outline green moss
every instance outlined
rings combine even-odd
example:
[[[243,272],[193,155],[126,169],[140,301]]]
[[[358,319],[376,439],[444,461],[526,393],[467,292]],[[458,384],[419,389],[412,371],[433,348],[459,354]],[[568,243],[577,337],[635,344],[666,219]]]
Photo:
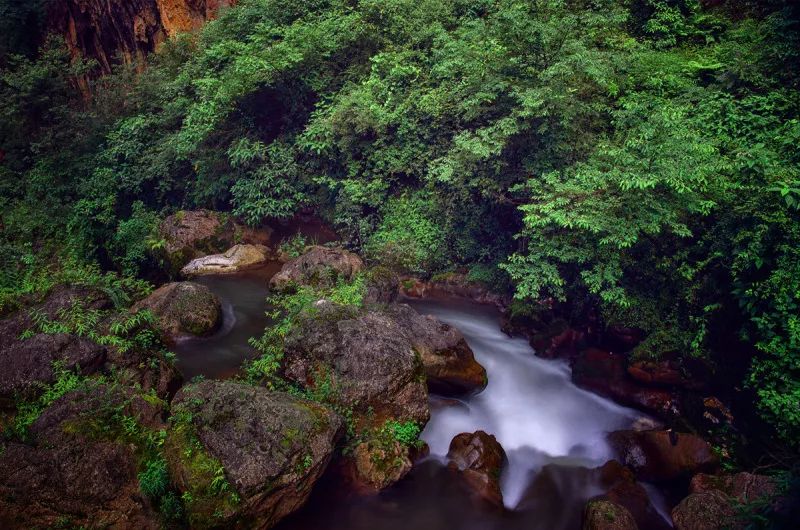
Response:
[[[199,440],[190,412],[184,408],[178,408],[170,419],[171,424],[165,445],[165,453],[169,468],[182,494],[186,519],[192,528],[207,528],[219,525],[221,521],[233,515],[240,501],[238,493],[228,481],[225,475],[225,471],[220,461],[210,455]]]

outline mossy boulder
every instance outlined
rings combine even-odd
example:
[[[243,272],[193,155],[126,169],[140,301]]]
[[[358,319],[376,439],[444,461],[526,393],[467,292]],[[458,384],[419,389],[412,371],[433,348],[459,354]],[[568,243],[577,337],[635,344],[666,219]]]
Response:
[[[125,387],[92,384],[64,395],[43,412],[29,427],[29,441],[9,441],[0,457],[0,528],[48,528],[53,527],[128,528],[156,529],[161,527],[161,520],[150,500],[141,493],[138,476],[147,445],[144,441],[148,433],[155,435],[162,427],[163,402]]]
[[[173,282],[162,286],[132,307],[132,311],[149,310],[155,314],[158,319],[158,326],[163,333],[166,340],[172,342],[182,335],[207,335],[217,329],[221,322],[222,316],[221,301],[204,285],[192,282]]]
[[[163,254],[172,274],[177,274],[184,266],[195,258],[223,252],[238,243],[261,245],[268,245],[272,231],[268,228],[253,230],[240,225],[228,214],[206,210],[195,210],[193,211],[180,211],[164,219],[159,226],[159,235],[163,240]]]
[[[630,512],[623,506],[607,500],[591,500],[586,505],[583,517],[583,530],[639,530],[636,522]]]
[[[349,281],[364,268],[364,263],[358,255],[340,248],[332,248],[321,246],[309,246],[302,255],[285,263],[279,272],[270,279],[270,286],[275,290],[286,290],[298,285],[307,285],[319,287],[328,287],[336,284],[339,279]]]
[[[430,418],[424,368],[408,337],[406,329],[390,314],[383,311],[342,306],[321,299],[301,314],[289,334],[285,337],[284,374],[286,378],[316,393],[335,406],[353,410],[360,426],[380,426],[387,418],[424,424]]]
[[[183,388],[175,395],[166,446],[167,460],[175,486],[182,492],[190,525],[195,528],[219,526],[241,525],[251,528],[269,528],[305,503],[313,485],[327,467],[342,429],[341,419],[329,409],[321,405],[286,394],[230,381],[204,381]]]

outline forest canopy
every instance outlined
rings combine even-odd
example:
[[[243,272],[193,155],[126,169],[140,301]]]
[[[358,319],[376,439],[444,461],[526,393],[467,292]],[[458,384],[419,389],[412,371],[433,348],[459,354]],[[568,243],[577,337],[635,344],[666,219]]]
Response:
[[[254,226],[313,209],[333,224],[351,248],[424,277],[459,268],[496,289],[514,292],[516,312],[530,312],[541,299],[567,305],[574,314],[598,310],[603,323],[639,327],[648,335],[635,354],[650,358],[672,353],[708,361],[721,372],[733,371],[755,397],[761,416],[790,444],[800,440],[800,56],[798,9],[792,2],[699,2],[695,0],[242,0],[198,33],[171,39],[143,65],[120,66],[112,76],[95,77],[92,61],[75,61],[57,38],[44,39],[37,53],[19,22],[0,41],[0,311],[9,311],[21,296],[44,288],[58,276],[93,266],[145,278],[153,261],[154,227],[162,217],[180,209],[208,208],[229,211]],[[36,6],[2,1],[2,19],[37,25]],[[76,89],[76,78],[93,78],[90,99]]]

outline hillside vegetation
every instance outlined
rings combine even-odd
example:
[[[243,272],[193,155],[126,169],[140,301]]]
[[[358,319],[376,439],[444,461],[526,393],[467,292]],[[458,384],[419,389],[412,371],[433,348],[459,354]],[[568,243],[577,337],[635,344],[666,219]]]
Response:
[[[673,352],[706,360],[752,395],[758,413],[789,447],[800,440],[800,74],[800,26],[793,2],[701,2],[691,0],[243,0],[197,34],[172,39],[141,68],[121,67],[114,75],[96,78],[90,102],[75,88],[74,77],[92,72],[94,64],[70,60],[59,40],[50,38],[34,53],[27,36],[5,33],[0,48],[0,312],[11,311],[23,295],[45,290],[60,279],[97,267],[131,277],[147,277],[153,266],[157,220],[179,209],[209,208],[231,212],[252,226],[290,218],[300,211],[314,210],[333,224],[350,247],[368,257],[424,277],[459,269],[500,291],[514,292],[516,314],[530,315],[543,299],[576,319],[597,310],[603,323],[641,327],[648,335],[635,353],[648,358]],[[4,0],[1,11],[29,21],[31,5],[19,10]]]

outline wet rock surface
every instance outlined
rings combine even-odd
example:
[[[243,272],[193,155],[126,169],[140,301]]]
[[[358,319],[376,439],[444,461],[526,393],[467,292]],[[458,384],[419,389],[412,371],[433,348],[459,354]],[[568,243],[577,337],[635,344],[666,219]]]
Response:
[[[572,366],[572,377],[575,384],[626,405],[634,407],[667,419],[673,419],[679,417],[681,413],[681,402],[679,394],[669,389],[641,385],[630,379],[626,367],[626,356],[596,348],[588,348],[579,354],[574,360]]]
[[[187,446],[195,436],[200,446],[198,451],[219,462],[225,478],[238,496],[238,502],[222,503],[201,499],[189,504],[190,521],[211,521],[215,512],[222,516],[215,524],[238,524],[253,528],[270,528],[305,502],[314,484],[328,465],[342,427],[341,419],[327,407],[282,393],[229,381],[205,381],[180,389],[173,402],[173,414],[189,416],[188,424],[172,424],[167,442],[168,460],[173,479],[181,491],[195,491],[202,479],[202,471],[196,468],[196,456],[187,457]]]
[[[447,455],[449,462],[447,467],[458,472],[463,479],[466,487],[480,500],[498,508],[503,508],[503,500],[500,488],[500,476],[502,469],[506,462],[506,454],[494,436],[490,435],[483,431],[479,431],[472,433],[464,433],[457,435],[452,441]]]
[[[459,330],[431,316],[422,315],[406,304],[395,304],[386,308],[385,312],[395,320],[404,331],[409,341],[422,360],[427,378],[428,387],[432,392],[443,395],[460,395],[479,391],[487,385],[486,371],[475,359],[474,354]]]
[[[174,282],[162,286],[157,289],[146,298],[138,302],[132,307],[132,311],[149,310],[153,312],[158,319],[158,325],[167,340],[174,341],[183,334],[204,335],[211,333],[219,326],[222,318],[221,304],[218,298],[205,286],[192,282]]]
[[[621,462],[633,469],[637,477],[645,480],[666,481],[689,477],[696,473],[713,471],[718,465],[718,460],[709,443],[695,435],[670,431],[617,431],[609,434],[608,439],[614,449],[618,452]]]
[[[285,263],[282,268],[270,281],[270,286],[275,289],[282,290],[290,288],[294,285],[331,286],[336,284],[337,279],[349,280],[364,268],[364,263],[358,255],[340,248],[332,248],[320,246],[312,246],[307,248],[302,255]]]

